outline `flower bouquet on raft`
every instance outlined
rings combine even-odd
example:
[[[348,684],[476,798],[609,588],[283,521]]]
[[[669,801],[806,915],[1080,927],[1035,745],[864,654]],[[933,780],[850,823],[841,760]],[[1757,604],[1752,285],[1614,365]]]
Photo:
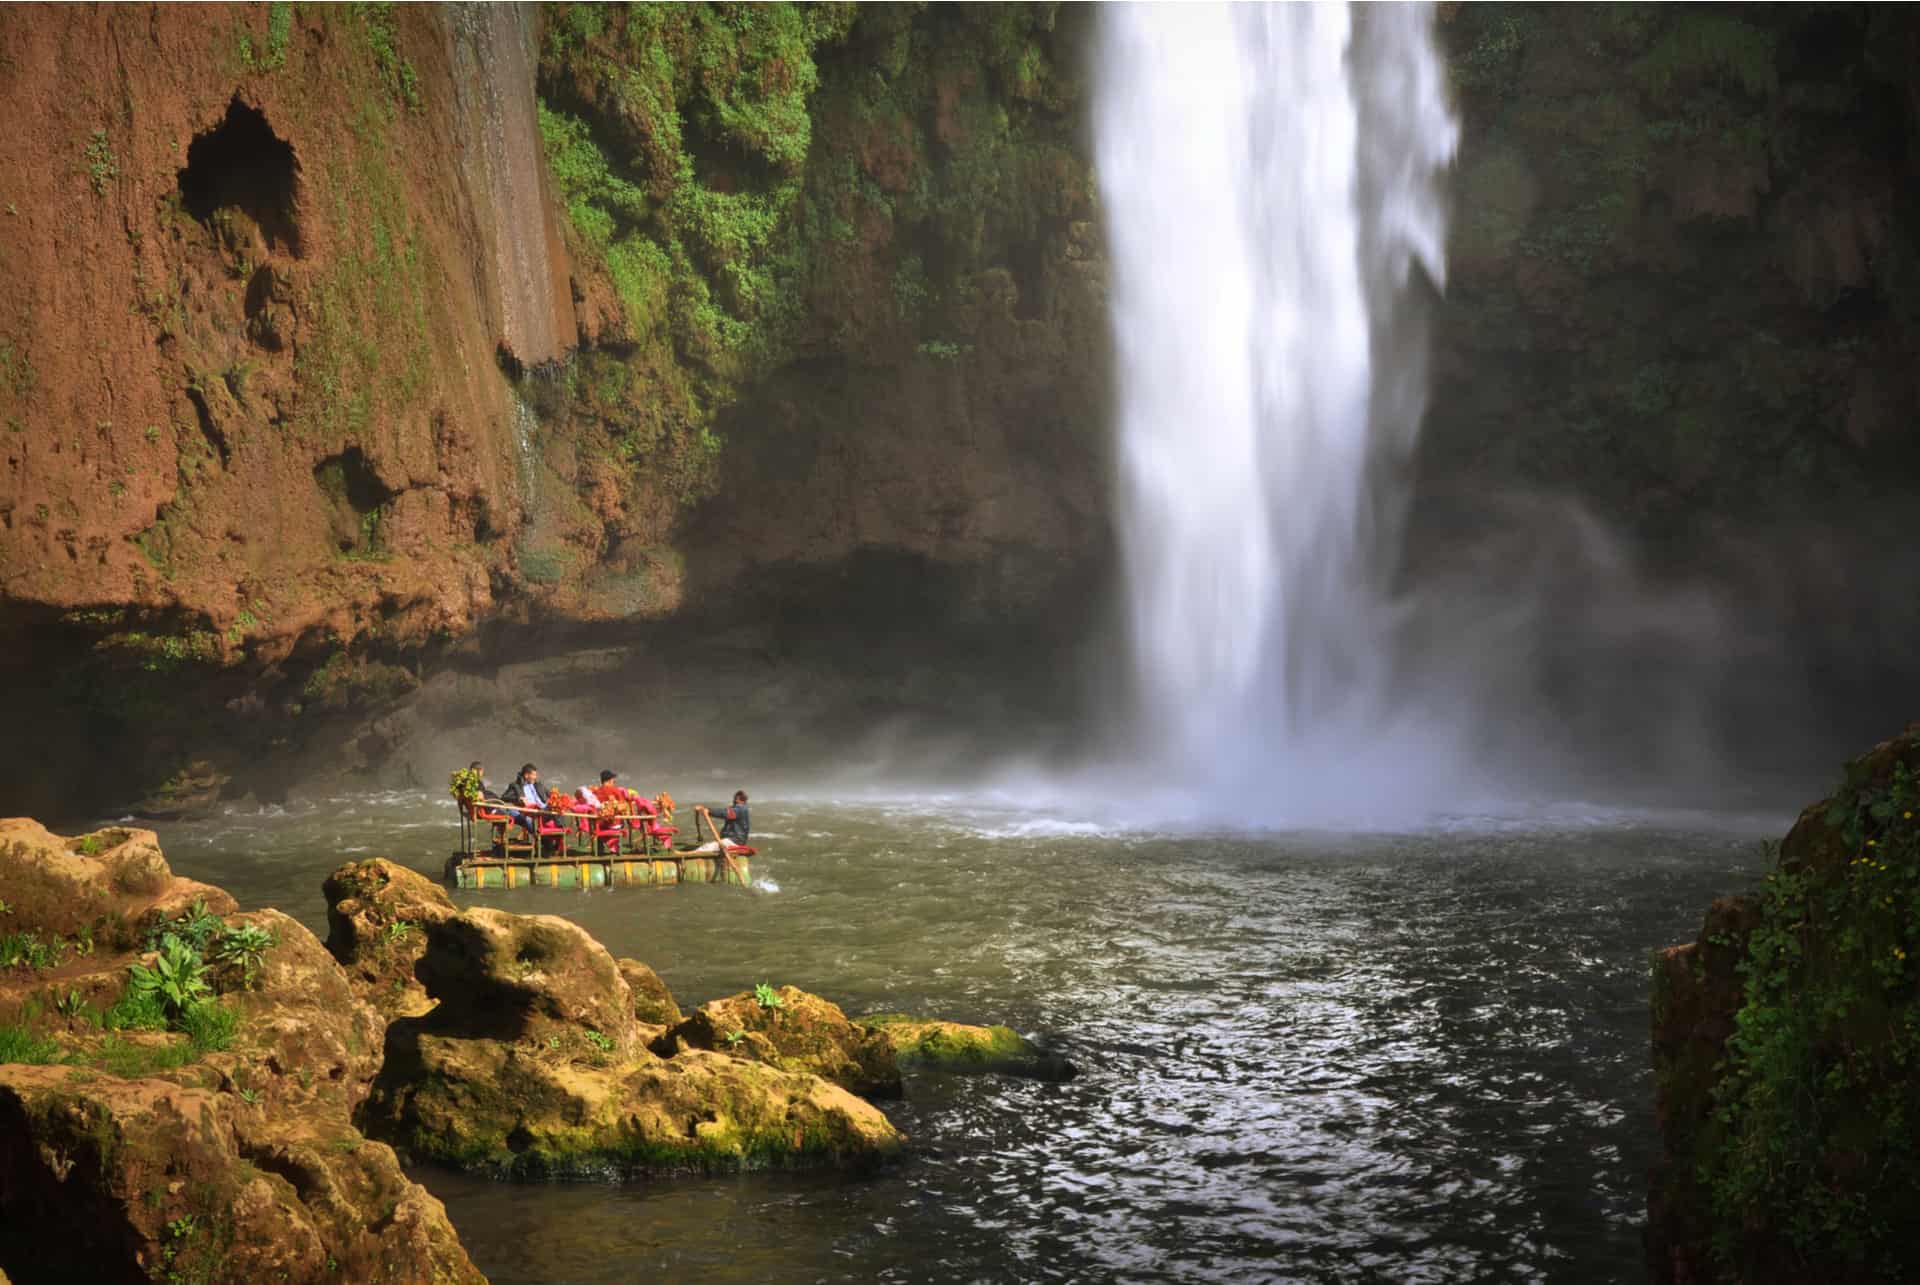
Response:
[[[482,786],[480,773],[471,768],[463,768],[453,772],[449,779],[449,793],[457,803],[478,803],[482,796]]]

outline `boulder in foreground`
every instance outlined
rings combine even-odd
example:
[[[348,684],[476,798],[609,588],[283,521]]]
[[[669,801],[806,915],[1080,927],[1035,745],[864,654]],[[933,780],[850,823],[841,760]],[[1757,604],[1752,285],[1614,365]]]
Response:
[[[583,929],[562,917],[517,915],[488,908],[443,913],[410,888],[416,874],[364,861],[336,872],[329,883],[330,917],[381,930],[369,904],[405,905],[421,937],[410,968],[432,1006],[421,1014],[396,1018],[387,1028],[384,1065],[358,1118],[363,1128],[415,1159],[519,1178],[600,1177],[874,1160],[896,1152],[901,1138],[873,1106],[821,1077],[721,1051],[679,1046],[664,1056],[648,1047],[665,1025],[644,1019],[678,1015],[670,993],[644,965],[615,959]],[[363,984],[393,989],[398,974],[362,969]],[[358,956],[368,932],[335,935]]]
[[[357,996],[341,968],[304,926],[272,910],[237,915],[226,893],[173,876],[148,830],[114,830],[65,840],[28,821],[0,821],[0,867],[6,871],[5,966],[0,972],[0,1268],[21,1280],[99,1280],[480,1282],[439,1201],[405,1177],[392,1150],[361,1135],[350,1121],[376,1070],[383,1023]],[[135,964],[193,1000],[174,1007],[136,985]],[[148,948],[171,935],[171,948]]]

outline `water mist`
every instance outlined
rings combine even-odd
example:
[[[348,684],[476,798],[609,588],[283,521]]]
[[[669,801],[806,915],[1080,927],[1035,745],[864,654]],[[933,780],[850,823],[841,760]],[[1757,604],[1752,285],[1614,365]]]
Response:
[[[1412,444],[1425,406],[1425,341],[1414,270],[1442,283],[1444,224],[1438,184],[1459,137],[1445,98],[1428,6],[1117,6],[1107,9],[1097,105],[1098,165],[1112,248],[1114,325],[1119,369],[1119,495],[1143,765],[1174,790],[1233,790],[1243,820],[1317,820],[1345,809],[1361,775],[1451,775],[1457,755],[1446,729],[1394,694],[1391,609],[1386,591],[1404,498],[1394,467]]]

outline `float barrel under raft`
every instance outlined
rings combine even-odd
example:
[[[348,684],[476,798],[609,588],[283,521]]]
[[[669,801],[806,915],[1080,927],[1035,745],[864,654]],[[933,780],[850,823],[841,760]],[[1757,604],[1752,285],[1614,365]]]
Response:
[[[532,887],[582,888],[610,886],[662,886],[683,883],[722,883],[745,887],[751,885],[751,857],[737,853],[726,858],[704,855],[521,857],[510,858],[457,852],[450,857],[446,872],[448,881],[463,890]]]

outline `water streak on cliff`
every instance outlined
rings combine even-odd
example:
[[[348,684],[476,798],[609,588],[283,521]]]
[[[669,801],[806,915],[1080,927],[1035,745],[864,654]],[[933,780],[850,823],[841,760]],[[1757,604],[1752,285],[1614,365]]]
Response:
[[[465,3],[450,6],[449,37],[462,142],[462,166],[478,218],[481,269],[491,277],[491,295],[499,302],[500,345],[521,365],[534,368],[560,359],[577,339],[565,288],[567,268],[549,194],[536,108],[532,5]]]
[[[1311,797],[1331,760],[1348,758],[1390,718],[1391,663],[1384,589],[1401,500],[1382,465],[1411,445],[1424,404],[1424,330],[1402,307],[1416,262],[1438,283],[1444,235],[1436,180],[1454,151],[1458,130],[1445,105],[1428,6],[1299,6],[1118,6],[1106,11],[1097,115],[1098,165],[1114,252],[1113,314],[1120,374],[1120,500],[1142,731],[1165,757],[1159,768],[1188,783],[1284,781],[1295,803]]]

